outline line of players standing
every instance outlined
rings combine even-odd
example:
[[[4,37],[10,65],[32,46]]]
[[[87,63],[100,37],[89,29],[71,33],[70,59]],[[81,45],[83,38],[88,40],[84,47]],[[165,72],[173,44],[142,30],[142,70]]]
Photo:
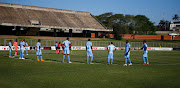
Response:
[[[64,63],[65,55],[67,55],[68,61],[68,63],[73,63],[70,60],[70,50],[72,55],[71,46],[71,41],[70,43],[69,38],[66,39],[68,40],[65,40],[62,44],[62,45],[60,43],[60,42],[55,44],[56,50],[56,54],[58,53],[59,55],[60,51],[59,53],[60,46],[62,46],[63,49],[62,54],[63,52],[63,58],[62,63]],[[87,64],[91,64],[94,64],[92,63],[93,59],[93,52],[92,43],[89,38],[88,41],[86,44],[87,60]],[[131,60],[130,59],[130,50],[131,46],[129,42],[128,41],[127,39],[126,41],[125,52],[124,56],[125,60],[125,62],[124,66],[127,66],[127,60],[128,58],[129,63],[128,65],[131,66],[132,64]],[[115,50],[116,52],[116,48],[113,44],[113,43],[112,41],[111,44],[107,47],[108,53],[108,65],[113,64],[113,54]],[[20,45],[20,55],[19,59],[26,59],[24,58],[23,58],[24,50],[26,50],[26,55],[28,55],[28,45],[27,40],[25,43],[25,40],[21,40]],[[36,49],[37,61],[45,61],[42,59],[41,42],[41,41],[40,38],[36,44]],[[142,56],[144,62],[143,65],[149,65],[148,58],[148,54],[146,41],[144,39],[143,44],[144,44],[142,48],[141,49],[145,48],[144,49],[144,52]],[[18,46],[17,40],[14,42],[13,47],[11,43],[12,41],[10,40],[9,44],[8,42],[9,50],[9,58],[12,58],[11,54],[12,46],[14,49],[15,47],[15,56],[17,56],[17,52]],[[90,63],[89,62],[89,57],[91,57],[91,59]],[[138,52],[140,50],[139,48]],[[40,60],[39,58],[40,55]],[[146,61],[145,59],[146,57]]]
[[[20,54],[18,55],[20,55],[19,59],[24,59],[26,58],[23,58],[24,52],[25,49],[26,51],[26,55],[28,55],[28,50],[29,52],[28,45],[28,41],[25,42],[25,38],[24,40],[21,40],[20,45]],[[17,56],[18,44],[17,39],[16,39],[12,47],[12,40],[10,40],[8,44],[9,48],[9,58],[12,58],[11,53],[13,47],[15,49],[15,53],[14,56]]]
[[[20,43],[20,50],[19,59],[24,59],[26,58],[23,58],[24,52],[25,49],[26,51],[26,55],[28,55],[28,50],[29,52],[28,45],[28,41],[25,42],[25,39],[22,39]],[[12,49],[14,48],[15,49],[15,53],[14,56],[17,56],[18,44],[17,39],[16,39],[12,47],[12,40],[10,40],[8,44],[9,48],[9,58],[12,58],[11,53]],[[40,42],[41,42],[40,38],[36,44],[36,49],[37,61],[40,61],[39,58],[40,55],[41,61],[45,61],[42,59],[41,44]]]
[[[87,64],[89,64],[89,57],[91,57],[91,61],[90,64],[94,64],[92,63],[93,57],[93,52],[92,43],[89,38],[88,41],[86,44],[86,48],[87,54],[86,53],[87,57]],[[125,60],[125,64],[122,66],[127,66],[127,59],[129,60],[129,64],[128,65],[131,66],[132,64],[132,63],[130,59],[130,50],[131,46],[129,42],[128,41],[127,39],[126,41],[125,52],[124,56]],[[107,47],[108,53],[108,65],[113,64],[113,54],[115,50],[116,52],[116,48],[113,44],[113,43],[112,41],[111,44]],[[142,48],[141,49],[145,48],[144,49],[144,51],[142,57],[144,62],[143,65],[149,65],[148,58],[148,54],[146,41],[144,39],[143,44],[144,44]],[[139,48],[138,52],[140,50]],[[146,57],[146,61],[145,59]]]

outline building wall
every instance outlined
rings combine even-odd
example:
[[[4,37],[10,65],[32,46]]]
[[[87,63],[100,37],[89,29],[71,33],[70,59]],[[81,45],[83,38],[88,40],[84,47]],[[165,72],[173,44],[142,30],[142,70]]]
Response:
[[[172,30],[178,26],[180,26],[180,23],[171,23],[170,26],[170,30]]]
[[[164,38],[164,40],[171,40],[171,36],[167,35],[165,35]]]
[[[176,36],[175,35],[174,40],[180,40],[180,36]]]
[[[164,35],[165,36],[157,35],[138,35],[126,34],[122,34],[122,38],[125,39],[149,39],[162,40],[160,39],[169,40],[180,40],[180,36],[176,36]],[[172,39],[172,37],[173,37],[173,38]]]
[[[91,38],[95,38],[95,33],[91,33]]]

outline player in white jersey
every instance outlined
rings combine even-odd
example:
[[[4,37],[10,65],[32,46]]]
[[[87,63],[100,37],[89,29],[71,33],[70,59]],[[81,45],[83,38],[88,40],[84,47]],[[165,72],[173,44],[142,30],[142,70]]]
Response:
[[[19,59],[26,59],[24,58],[23,57],[25,44],[24,40],[21,40],[20,45],[20,55]]]
[[[42,56],[41,45],[41,41],[40,38],[36,44],[36,49],[37,61],[40,61],[39,58],[40,55],[41,61],[45,61],[42,59]]]
[[[89,64],[89,57],[91,57],[91,61],[90,64],[92,64],[93,58],[93,54],[92,43],[89,38],[87,43],[86,41],[86,45],[87,57],[87,64]]]
[[[131,46],[128,41],[127,39],[126,41],[125,52],[124,56],[125,60],[125,62],[124,66],[127,66],[127,59],[128,59],[130,64],[129,65],[129,66],[132,65],[130,58],[130,50]]]
[[[68,63],[72,63],[70,60],[70,54],[69,56],[70,52],[70,47],[71,49],[70,45],[71,47],[71,41],[70,43],[69,38],[66,38],[68,39],[63,42],[64,49],[64,53],[62,63],[64,63],[65,55],[67,55],[68,61]]]
[[[107,51],[108,49],[108,65],[110,65],[110,58],[111,60],[111,66],[113,63],[113,54],[116,49],[116,48],[113,44],[113,42],[111,42],[110,46],[109,44]]]

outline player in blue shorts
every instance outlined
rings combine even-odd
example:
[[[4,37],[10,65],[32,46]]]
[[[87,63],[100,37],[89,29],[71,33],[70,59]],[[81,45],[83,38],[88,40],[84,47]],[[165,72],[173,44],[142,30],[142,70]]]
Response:
[[[108,49],[108,65],[110,65],[110,58],[111,60],[111,66],[113,63],[113,54],[116,49],[116,48],[113,44],[113,42],[110,42],[112,43],[108,46],[107,51]]]
[[[12,42],[11,44],[12,40],[10,40],[8,44],[9,48],[9,58],[12,58],[11,54],[12,48]]]
[[[91,61],[90,64],[92,64],[93,58],[93,54],[92,43],[89,38],[87,43],[86,41],[86,45],[87,57],[87,64],[89,64],[89,57],[91,57]]]
[[[58,54],[58,50],[59,52],[58,47],[58,43],[56,41],[55,46],[56,50],[56,54]]]
[[[144,51],[142,56],[144,63],[141,65],[149,65],[148,57],[148,53],[147,48],[146,40],[144,40],[143,43],[144,44],[142,48],[141,49],[145,48],[144,49]],[[145,59],[146,57],[146,61]],[[146,62],[147,60],[147,64]],[[139,50],[138,49],[138,51],[139,51]]]
[[[127,39],[126,41],[125,52],[124,56],[125,60],[125,62],[124,66],[127,66],[127,59],[128,59],[130,64],[129,65],[129,66],[132,65],[130,58],[130,50],[131,46],[129,42],[128,41]]]
[[[25,45],[26,55],[28,55],[28,50],[29,52],[28,47],[28,41],[26,41]]]
[[[24,40],[21,40],[20,45],[20,55],[19,59],[26,59],[24,58],[23,57],[25,44]]]
[[[64,48],[64,53],[62,63],[64,63],[65,55],[67,55],[68,61],[68,63],[72,63],[70,60],[70,54],[69,56],[70,52],[70,50],[71,46],[70,48],[71,42],[70,43],[69,38],[66,38],[68,39],[63,42]]]
[[[36,44],[36,49],[37,61],[40,61],[39,58],[40,55],[41,61],[45,61],[42,59],[42,56],[41,45],[41,41],[40,38]]]

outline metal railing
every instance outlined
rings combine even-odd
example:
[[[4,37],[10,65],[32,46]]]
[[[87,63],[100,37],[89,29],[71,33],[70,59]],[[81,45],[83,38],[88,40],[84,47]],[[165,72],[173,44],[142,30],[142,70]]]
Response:
[[[150,47],[169,47],[176,48],[180,48],[180,44],[178,43],[171,43],[155,42],[147,42],[149,48]],[[57,41],[58,43],[61,42],[61,43],[65,40],[41,40],[41,46],[54,46]],[[93,45],[93,46],[100,47],[107,47],[110,43],[112,41],[92,41]],[[87,41],[83,40],[70,40],[70,42],[71,42],[73,46],[85,46],[85,45]],[[12,40],[12,44],[15,40],[15,39],[0,39],[0,46],[7,46],[9,41],[10,40]],[[113,41],[114,45],[117,47],[125,47],[125,42],[121,41]],[[36,39],[26,39],[27,42],[28,40],[28,45],[31,46],[35,46],[38,40]],[[133,47],[141,47],[143,46],[142,42],[130,42],[132,48]],[[22,39],[18,39],[18,45],[19,43],[21,40]]]

